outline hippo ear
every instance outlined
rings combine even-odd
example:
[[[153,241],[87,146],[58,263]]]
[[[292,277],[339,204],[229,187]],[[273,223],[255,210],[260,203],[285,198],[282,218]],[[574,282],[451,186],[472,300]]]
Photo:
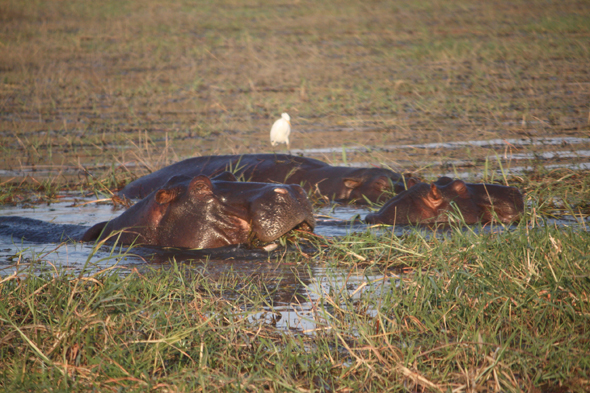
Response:
[[[194,178],[189,185],[189,190],[192,194],[203,195],[208,194],[212,194],[213,186],[210,179],[206,176],[201,175]]]
[[[350,189],[354,189],[358,187],[362,184],[362,179],[356,178],[346,178],[342,181],[344,181],[344,185],[345,187]]]
[[[179,187],[174,187],[172,188],[166,188],[158,190],[155,196],[156,202],[161,205],[167,204],[173,201],[178,198],[178,196],[182,193],[182,189]]]
[[[432,182],[431,187],[429,194],[430,199],[434,201],[438,201],[438,200],[442,199],[442,195],[436,184],[437,183],[433,183]]]
[[[232,173],[228,171],[225,171],[212,178],[212,180],[232,181],[237,181],[237,180],[236,176]]]
[[[459,196],[464,198],[469,197],[469,191],[465,182],[461,180],[454,180],[450,185],[450,186]]]

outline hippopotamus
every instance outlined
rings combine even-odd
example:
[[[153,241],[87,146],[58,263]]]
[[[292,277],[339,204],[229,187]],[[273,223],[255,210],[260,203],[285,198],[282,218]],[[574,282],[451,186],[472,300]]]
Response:
[[[366,221],[370,224],[426,224],[449,223],[449,213],[459,213],[466,224],[485,223],[497,220],[503,223],[510,223],[519,220],[524,210],[523,196],[517,188],[493,184],[475,184],[453,179],[446,177],[442,177],[430,184],[416,181],[412,178],[409,182],[412,186],[386,202],[378,212],[366,215]]]
[[[31,220],[0,219],[0,234],[8,234],[33,241],[60,241],[67,238],[80,241],[115,240],[122,244],[130,244],[190,248],[214,248],[257,241],[270,243],[296,227],[311,230],[316,226],[311,205],[304,190],[300,186],[276,184],[236,182],[232,175],[222,174],[222,178],[234,180],[220,180],[201,175],[195,177],[173,176],[165,184],[109,222],[101,222],[89,228],[73,225],[63,225],[52,228],[42,224],[39,230],[25,227],[30,224]]]
[[[300,186],[278,184],[237,182],[232,174],[223,174],[219,177],[234,179],[226,180],[211,179],[203,175],[192,177],[181,175],[173,176],[163,185],[113,220],[94,225],[83,235],[81,240],[88,241],[105,238],[120,230],[125,230],[118,236],[120,242],[127,244],[134,242],[142,244],[173,247],[198,248],[215,248],[233,244],[248,243],[254,239],[264,242],[273,241],[295,227],[302,225],[308,229],[313,229],[315,225],[312,209],[305,192]]]
[[[128,198],[141,198],[162,185],[173,175],[195,176],[200,175],[215,175],[224,171],[230,171],[245,181],[299,184],[311,195],[339,202],[349,202],[361,204],[386,200],[391,195],[391,191],[399,192],[405,189],[403,176],[388,169],[380,168],[354,168],[330,165],[324,162],[314,159],[283,154],[245,154],[243,155],[228,155],[195,157],[178,162],[135,180],[122,189],[119,194]]]

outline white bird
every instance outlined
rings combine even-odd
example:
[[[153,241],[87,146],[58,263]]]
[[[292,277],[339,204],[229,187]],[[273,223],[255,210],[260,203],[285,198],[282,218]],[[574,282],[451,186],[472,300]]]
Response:
[[[281,118],[275,121],[271,129],[270,134],[271,145],[274,146],[280,143],[286,143],[289,150],[289,140],[288,138],[291,130],[290,117],[287,113],[282,113]]]

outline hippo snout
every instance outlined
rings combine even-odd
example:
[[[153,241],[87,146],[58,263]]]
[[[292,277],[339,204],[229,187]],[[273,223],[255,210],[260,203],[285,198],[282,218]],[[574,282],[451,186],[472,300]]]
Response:
[[[312,229],[316,226],[311,205],[304,190],[300,186],[294,185],[284,185],[282,186],[273,186],[271,190],[258,197],[251,206],[252,218],[252,229],[256,237],[262,241],[272,241],[283,235],[293,228],[301,226]]]
[[[510,223],[518,221],[521,219],[524,211],[524,205],[521,200],[517,200],[512,203],[505,203],[498,206],[493,206],[493,210],[494,210],[499,220],[504,223]]]

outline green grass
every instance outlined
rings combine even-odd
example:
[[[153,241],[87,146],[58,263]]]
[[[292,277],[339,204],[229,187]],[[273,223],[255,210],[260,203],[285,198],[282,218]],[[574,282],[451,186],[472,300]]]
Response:
[[[334,241],[331,248],[315,257],[319,263],[341,267],[325,272],[329,290],[306,300],[316,326],[309,333],[276,330],[271,322],[281,292],[292,290],[281,286],[280,277],[237,276],[230,270],[212,276],[202,269],[174,263],[165,268],[149,267],[123,275],[112,270],[88,274],[38,275],[20,271],[18,276],[5,276],[0,286],[0,327],[4,335],[0,344],[1,385],[7,390],[115,390],[174,389],[179,391],[240,390],[403,390],[413,386],[436,391],[460,388],[517,391],[563,387],[579,392],[588,388],[590,344],[588,340],[590,233],[549,225],[535,228],[522,222],[515,230],[492,233],[453,230],[443,239],[410,234],[402,238],[361,234]],[[346,284],[350,277],[385,275],[369,284]],[[358,259],[349,264],[343,251],[367,258],[360,266]],[[280,263],[307,263],[297,253]],[[305,301],[310,292],[299,288],[299,297]],[[305,273],[300,279],[305,286],[311,283]]]

